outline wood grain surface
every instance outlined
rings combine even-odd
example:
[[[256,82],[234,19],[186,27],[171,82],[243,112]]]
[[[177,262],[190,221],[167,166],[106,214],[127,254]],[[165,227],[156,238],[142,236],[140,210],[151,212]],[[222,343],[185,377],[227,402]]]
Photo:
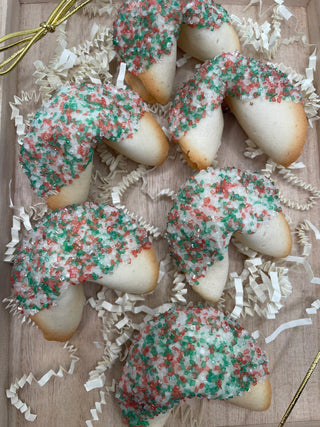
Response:
[[[50,369],[57,370],[59,366],[70,367],[70,357],[61,343],[45,341],[37,328],[22,324],[17,318],[10,316],[1,303],[0,312],[1,331],[0,346],[0,425],[11,427],[33,426],[38,427],[83,427],[91,417],[90,411],[100,399],[99,390],[86,392],[84,384],[102,356],[102,351],[92,343],[102,341],[101,324],[94,310],[86,305],[82,322],[71,342],[76,348],[80,359],[76,366],[74,374],[52,379],[43,388],[36,384],[26,385],[19,393],[20,399],[28,404],[37,417],[33,424],[26,421],[23,415],[13,407],[5,396],[5,391],[15,379],[32,372],[38,379]],[[272,406],[268,412],[256,413],[241,409],[224,402],[195,401],[182,403],[169,420],[167,426],[235,427],[245,426],[270,427],[278,424],[313,359],[320,348],[320,333],[319,314],[311,316],[313,325],[288,330],[268,345],[260,340],[269,357],[273,395]],[[13,212],[9,208],[9,181],[13,178],[12,195],[15,205],[28,207],[39,201],[33,194],[17,160],[17,147],[14,127],[10,117],[9,102],[23,91],[37,90],[33,75],[35,59],[40,59],[47,65],[54,52],[56,34],[49,34],[34,46],[15,71],[0,79],[0,181],[1,185],[0,224],[1,254],[10,238],[10,230]],[[247,317],[241,322],[249,331],[260,330],[262,338],[271,334],[281,323],[308,316],[305,310],[315,300],[320,298],[320,286],[311,284],[303,268],[291,266],[289,274],[294,290],[275,320]],[[0,0],[0,35],[17,30],[35,27],[46,19],[55,6],[57,2]],[[235,166],[243,169],[260,170],[266,162],[266,156],[250,159],[243,156],[246,137],[230,113],[226,113],[222,145],[217,159],[220,166]],[[306,43],[319,44],[320,1],[316,0],[299,2],[287,0],[286,4],[295,16],[283,26],[283,37],[290,37],[295,31],[306,33]],[[176,191],[193,172],[175,155],[176,147],[172,145],[169,158],[164,165],[151,171],[146,177],[148,193],[156,195],[163,187]],[[297,427],[314,427],[320,425],[320,376],[318,371],[313,375],[292,413],[287,425]],[[141,191],[140,184],[131,188],[125,199],[128,208],[163,230],[171,203],[166,197],[153,201]],[[319,162],[319,124],[313,127],[309,129],[305,148],[300,159],[307,167],[298,172],[298,177],[320,189]],[[91,18],[81,12],[67,23],[68,47],[76,46],[88,39],[94,22],[109,26],[113,19],[107,15]],[[308,57],[314,48],[299,43],[281,46],[273,62],[287,64],[302,73],[308,65]],[[120,427],[124,425],[120,411],[111,392],[102,406],[98,421],[93,421],[93,426]],[[297,225],[307,218],[320,228],[320,206],[318,202],[310,211],[302,212],[284,206],[284,211],[290,217],[293,234]],[[229,12],[241,16],[248,16],[260,22],[270,17],[270,11],[260,18],[258,4],[244,11],[243,5],[249,2],[228,0],[219,2],[225,4]],[[307,199],[306,193],[286,183],[280,176],[275,175],[277,184],[286,197],[301,203]],[[167,301],[170,284],[165,278],[153,295],[147,297],[147,304],[153,307]],[[10,295],[9,276],[9,265],[0,262],[1,300]],[[308,260],[316,276],[320,276],[319,243],[310,233],[313,250]],[[244,259],[233,247],[230,271],[241,271]],[[168,251],[164,240],[155,241],[158,258],[163,259]],[[118,360],[107,377],[108,384],[121,373],[121,364]],[[178,69],[175,87],[192,72],[192,68]],[[100,287],[89,283],[86,287],[86,297],[95,296]],[[301,251],[294,239],[293,255],[300,255]],[[188,296],[189,301],[199,301],[190,289]],[[319,66],[315,76],[316,82],[319,88]],[[104,170],[97,157],[95,167]],[[111,290],[107,295],[112,302],[115,297]],[[249,56],[252,52],[244,47],[243,52]],[[191,406],[193,416],[192,420],[188,414]],[[265,2],[265,9],[272,3]],[[129,162],[130,169],[136,167]],[[30,104],[30,111],[36,107]]]

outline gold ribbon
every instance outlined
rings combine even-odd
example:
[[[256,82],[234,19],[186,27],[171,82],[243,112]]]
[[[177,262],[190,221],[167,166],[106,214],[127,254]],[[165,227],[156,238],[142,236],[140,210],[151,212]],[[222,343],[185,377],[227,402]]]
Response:
[[[302,392],[311,376],[317,365],[320,359],[320,351],[319,351],[316,356],[307,372],[307,373],[304,378],[300,385],[300,386],[291,402],[286,411],[278,427],[283,427],[286,422],[290,414],[298,400]]]
[[[73,7],[79,0],[62,0],[53,11],[46,22],[41,23],[37,28],[15,32],[0,38],[0,53],[1,52],[8,50],[17,46],[24,45],[0,64],[0,76],[8,73],[21,61],[33,44],[34,44],[49,32],[54,32],[57,26],[66,20],[79,10],[92,1],[90,0],[85,0],[73,8]],[[20,37],[20,39],[8,44],[1,46],[3,44],[9,40],[16,39],[14,38]]]

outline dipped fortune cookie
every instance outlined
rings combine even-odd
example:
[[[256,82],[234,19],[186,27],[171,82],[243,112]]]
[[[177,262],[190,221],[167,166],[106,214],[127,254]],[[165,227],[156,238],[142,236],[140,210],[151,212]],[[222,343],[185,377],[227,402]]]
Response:
[[[231,237],[234,236],[250,248],[268,256],[279,257],[285,257],[291,252],[292,240],[290,230],[282,212],[276,189],[272,181],[259,173],[244,171],[229,167],[224,169],[216,168],[208,168],[199,172],[189,179],[179,191],[175,202],[168,215],[167,230],[166,236],[168,241],[170,254],[177,267],[179,272],[185,274],[187,282],[191,285],[193,289],[206,299],[215,302],[220,298],[227,280],[229,263],[228,256],[228,247]]]
[[[121,89],[109,84],[79,84],[71,83],[60,88],[36,113],[28,128],[20,150],[20,162],[24,171],[29,178],[32,189],[41,197],[46,199],[48,206],[52,209],[60,208],[70,204],[81,203],[87,200],[90,185],[94,147],[99,143],[104,142],[118,152],[139,163],[152,166],[158,165],[164,162],[169,148],[167,140],[160,126],[151,114],[147,111],[145,103],[136,93],[129,89]]]
[[[11,281],[18,310],[31,318],[41,329],[46,339],[51,340],[66,341],[73,335],[81,320],[84,301],[83,285],[84,281],[91,281],[121,291],[140,294],[150,292],[156,287],[159,265],[153,248],[144,228],[139,227],[136,222],[120,210],[113,207],[88,202],[81,205],[67,207],[50,213],[25,235],[17,250],[12,271]]]
[[[117,17],[113,25],[113,40],[114,46],[121,59],[127,65],[126,82],[146,101],[152,103],[158,102],[165,105],[168,101],[172,92],[176,68],[177,46],[190,55],[200,60],[210,59],[223,52],[232,52],[240,49],[240,43],[237,35],[231,24],[227,11],[220,5],[211,0],[126,0],[119,9]]]
[[[133,426],[164,425],[167,413],[182,400],[194,397],[212,399],[222,399],[242,407],[259,411],[268,409],[271,402],[271,389],[266,356],[249,333],[236,322],[215,308],[199,307],[173,307],[166,312],[153,317],[144,327],[131,345],[116,392],[116,397],[119,402],[124,417],[129,426]]]
[[[237,52],[233,53],[224,53],[203,63],[192,79],[185,83],[176,94],[169,111],[168,119],[171,138],[180,145],[184,155],[190,166],[198,170],[211,166],[220,146],[224,123],[221,105],[224,99],[239,123],[249,138],[269,156],[274,161],[284,166],[288,166],[299,158],[306,140],[308,125],[303,103],[301,91],[293,85],[286,75],[274,66],[244,56]]]

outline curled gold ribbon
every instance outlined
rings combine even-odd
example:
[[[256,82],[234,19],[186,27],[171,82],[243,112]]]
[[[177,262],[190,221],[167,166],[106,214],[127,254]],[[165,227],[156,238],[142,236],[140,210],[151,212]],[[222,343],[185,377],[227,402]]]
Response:
[[[0,52],[2,52],[23,44],[18,50],[0,64],[0,75],[4,75],[8,73],[21,61],[33,44],[34,44],[49,32],[54,32],[57,26],[66,20],[80,9],[86,5],[92,0],[85,0],[73,8],[73,7],[79,0],[62,0],[53,11],[47,20],[39,25],[39,27],[29,30],[24,30],[12,33],[0,38]],[[3,44],[9,40],[16,39],[14,38],[20,37],[20,39],[8,44],[1,46]]]

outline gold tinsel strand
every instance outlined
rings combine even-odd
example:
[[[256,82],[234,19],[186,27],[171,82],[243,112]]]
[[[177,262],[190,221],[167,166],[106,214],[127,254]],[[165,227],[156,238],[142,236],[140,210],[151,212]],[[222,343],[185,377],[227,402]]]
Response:
[[[11,55],[0,64],[0,75],[4,75],[10,72],[24,57],[32,46],[49,32],[54,32],[57,26],[58,26],[86,5],[92,1],[90,0],[85,0],[73,8],[73,7],[78,0],[62,0],[50,15],[47,21],[41,23],[37,28],[15,32],[7,35],[0,38],[0,45],[5,44],[0,47],[0,53],[16,47],[22,45],[18,50]],[[13,39],[18,39],[7,44],[4,43]]]

